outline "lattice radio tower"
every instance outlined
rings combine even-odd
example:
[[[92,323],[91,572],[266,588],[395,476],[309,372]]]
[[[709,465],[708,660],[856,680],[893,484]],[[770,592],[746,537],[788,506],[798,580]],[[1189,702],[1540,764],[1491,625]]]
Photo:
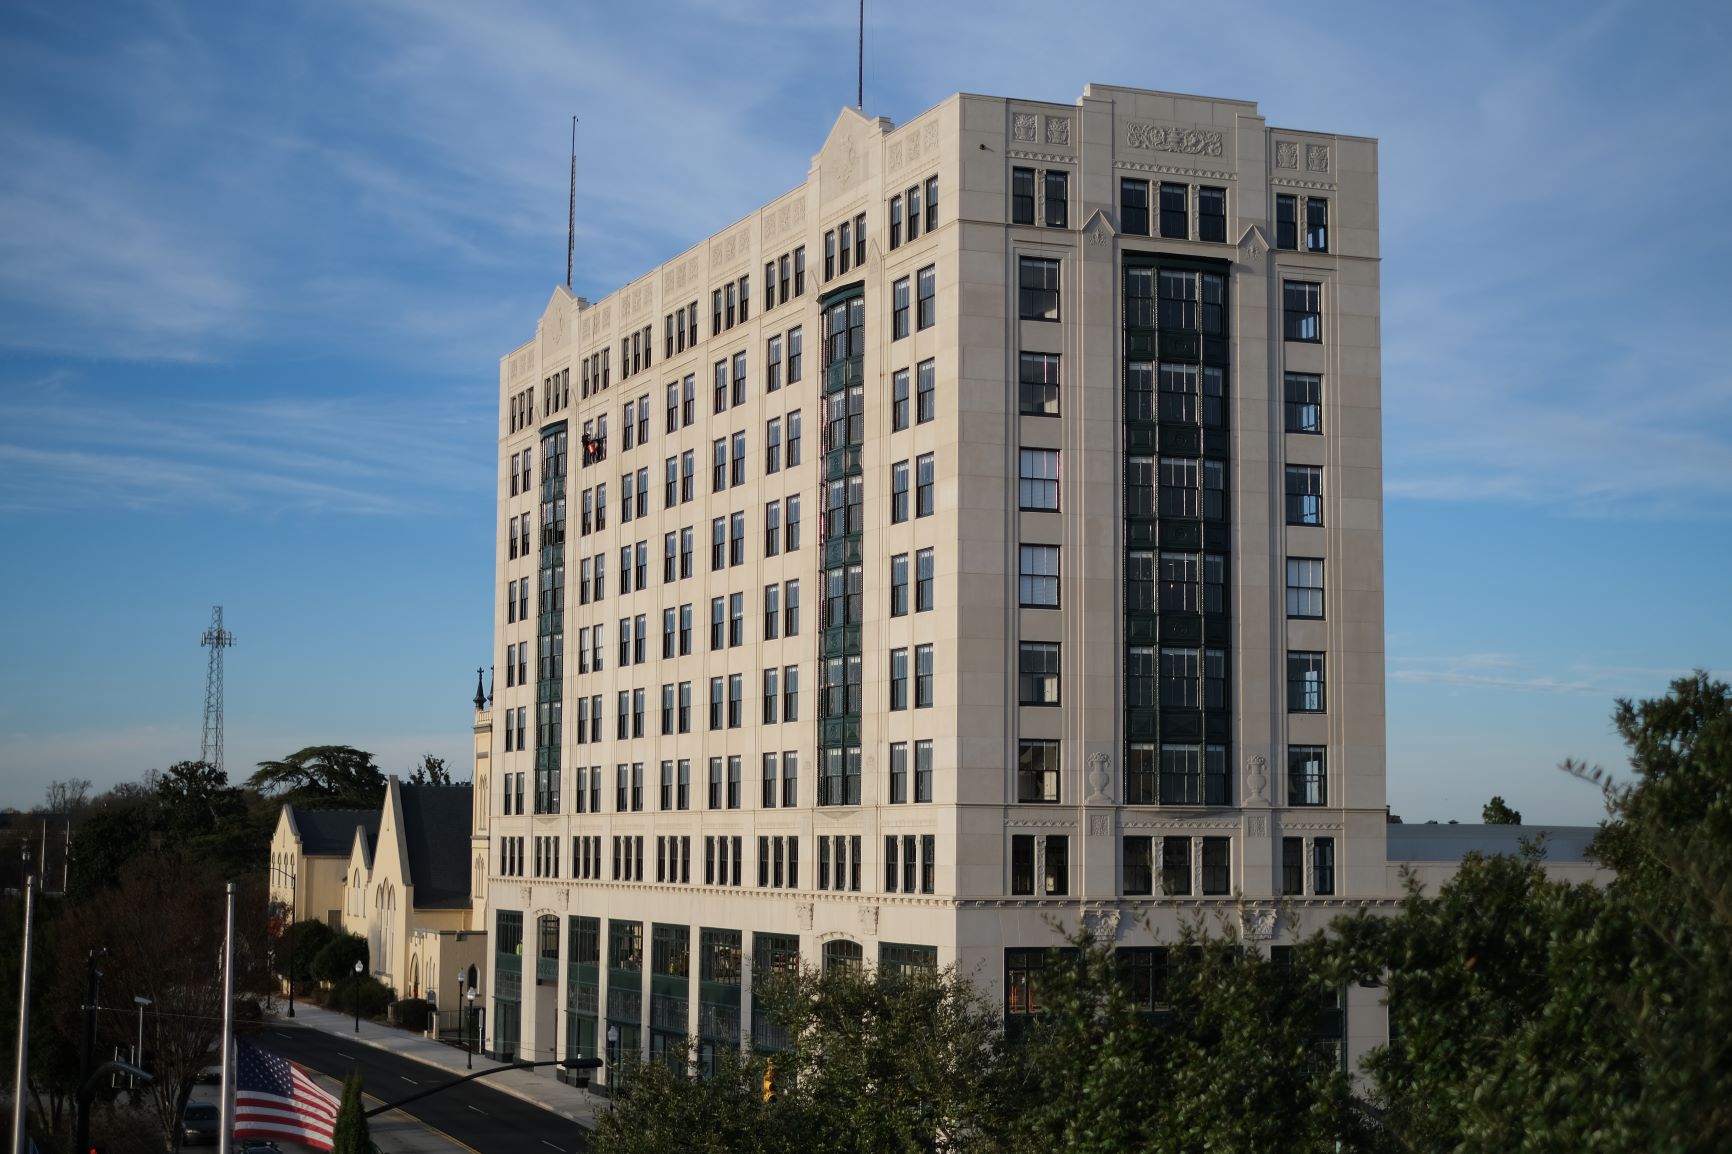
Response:
[[[223,770],[223,650],[236,644],[234,636],[223,628],[223,609],[220,605],[213,607],[210,626],[201,637],[201,646],[210,648],[201,750],[201,760],[219,771]]]

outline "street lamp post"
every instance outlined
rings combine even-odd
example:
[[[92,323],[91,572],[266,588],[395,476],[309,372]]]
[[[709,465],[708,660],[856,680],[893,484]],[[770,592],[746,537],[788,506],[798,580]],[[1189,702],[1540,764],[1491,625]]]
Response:
[[[460,999],[459,1012],[469,1017],[473,1017],[474,1009],[474,1004],[477,994],[476,988],[470,987],[467,991],[467,1009],[464,1008],[464,1004]],[[472,1069],[474,1048],[465,1034],[466,1064],[466,1069]]]
[[[354,992],[354,1011],[355,1015],[354,1024],[355,1034],[359,1034],[361,979],[363,968],[363,962],[358,959],[354,962],[353,971],[355,975]]]
[[[138,1022],[137,1041],[133,1058],[133,1064],[142,1070],[144,1065],[142,1048],[143,1044],[145,1008],[153,1004],[152,998],[145,996],[134,996],[133,1000],[138,1008]],[[138,1080],[134,1076],[131,1087],[135,1092],[138,1087]]]

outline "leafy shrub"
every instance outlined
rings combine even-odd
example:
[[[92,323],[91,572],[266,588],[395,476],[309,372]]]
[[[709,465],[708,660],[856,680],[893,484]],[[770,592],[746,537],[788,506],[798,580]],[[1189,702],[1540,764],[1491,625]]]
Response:
[[[317,980],[335,985],[354,981],[355,963],[360,962],[364,974],[369,956],[367,941],[356,934],[334,935],[315,955],[310,968],[313,977]]]

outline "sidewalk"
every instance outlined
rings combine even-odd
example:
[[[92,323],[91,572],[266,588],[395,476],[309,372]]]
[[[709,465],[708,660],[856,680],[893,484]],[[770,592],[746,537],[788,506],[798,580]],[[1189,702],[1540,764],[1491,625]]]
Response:
[[[357,1035],[353,1017],[309,1005],[297,1004],[294,1023],[390,1052],[459,1075],[467,1073],[465,1052],[460,1049],[438,1042],[417,1033],[363,1020]],[[565,1085],[552,1077],[552,1066],[540,1071],[510,1070],[477,1081],[593,1130],[597,1111],[606,1108],[606,1100],[591,1096],[587,1090]],[[504,1064],[474,1055],[474,1070],[504,1068]]]

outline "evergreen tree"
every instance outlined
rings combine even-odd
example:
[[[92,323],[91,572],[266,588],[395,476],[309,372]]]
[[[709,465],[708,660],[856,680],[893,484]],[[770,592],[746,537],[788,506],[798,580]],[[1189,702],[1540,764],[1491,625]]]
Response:
[[[377,1154],[377,1148],[371,1139],[365,1112],[361,1076],[357,1070],[345,1081],[340,1105],[333,1131],[332,1154]]]

